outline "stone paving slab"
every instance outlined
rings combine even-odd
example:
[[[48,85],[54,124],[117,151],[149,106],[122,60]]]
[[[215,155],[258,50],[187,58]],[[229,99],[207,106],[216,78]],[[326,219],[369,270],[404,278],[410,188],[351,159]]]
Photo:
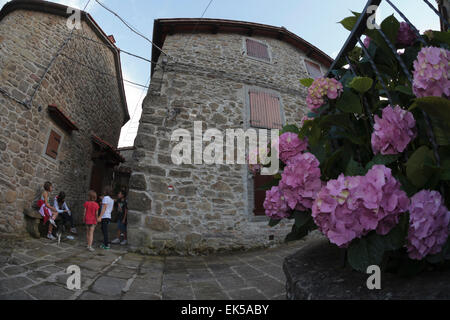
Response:
[[[99,248],[101,241],[101,234],[96,233],[95,252],[90,252],[86,249],[84,231],[75,241],[62,241],[60,245],[47,239],[27,239],[18,241],[13,239],[0,239],[0,300],[14,299],[21,300],[38,299],[47,300],[78,300],[158,300],[162,299],[175,300],[214,300],[245,299],[252,300],[285,299],[285,281],[282,265],[285,257],[297,251],[303,242],[281,246],[276,248],[247,252],[237,252],[211,256],[193,257],[161,257],[145,256],[129,252],[127,247],[113,245],[111,250],[106,251]],[[66,289],[66,283],[69,276],[66,272],[67,266],[76,265],[81,268],[81,290],[73,291]]]

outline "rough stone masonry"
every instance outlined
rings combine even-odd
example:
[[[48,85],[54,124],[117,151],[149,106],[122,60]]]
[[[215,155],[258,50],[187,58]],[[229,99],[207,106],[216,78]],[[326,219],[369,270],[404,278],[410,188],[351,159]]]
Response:
[[[253,179],[246,165],[174,165],[171,158],[172,148],[179,142],[170,142],[172,133],[175,129],[186,129],[193,133],[194,121],[203,121],[204,130],[215,128],[224,133],[228,129],[246,129],[250,128],[248,97],[249,89],[263,90],[278,95],[285,124],[298,123],[306,113],[306,89],[300,84],[299,79],[309,77],[304,60],[316,62],[321,65],[322,72],[326,72],[327,64],[307,57],[308,52],[297,47],[285,38],[259,34],[243,34],[239,32],[224,32],[224,26],[212,26],[211,31],[205,31],[203,23],[209,23],[208,19],[185,19],[183,27],[197,25],[196,32],[175,32],[180,19],[155,21],[154,41],[163,38],[162,49],[169,57],[161,54],[153,71],[151,86],[143,103],[143,112],[135,145],[133,174],[130,181],[129,208],[129,238],[131,243],[145,253],[206,253],[216,251],[268,246],[282,241],[291,228],[291,223],[283,223],[273,229],[268,227],[268,218],[254,216]],[[257,40],[269,47],[270,61],[262,61],[248,56],[245,52],[245,39]],[[223,25],[239,28],[239,22],[219,20]],[[259,25],[261,30],[276,28]]]
[[[121,85],[120,63],[117,52],[89,17],[83,14],[82,29],[77,30],[45,76],[36,94],[31,109],[15,101],[29,101],[48,65],[70,32],[66,24],[66,6],[46,2],[21,0],[10,2],[4,6],[0,14],[0,87],[8,93],[10,97],[0,93],[0,233],[16,234],[24,231],[24,208],[30,208],[37,191],[41,189],[47,179],[55,184],[52,199],[61,191],[66,191],[68,205],[72,210],[77,224],[81,223],[83,203],[89,190],[93,163],[92,159],[94,146],[92,140],[92,133],[113,145],[117,145],[122,125],[129,118],[126,103],[121,94]],[[76,124],[79,130],[71,132],[62,127],[51,118],[48,109],[48,105],[55,105]],[[61,136],[56,159],[45,155],[51,129]],[[114,75],[107,76],[95,70]]]

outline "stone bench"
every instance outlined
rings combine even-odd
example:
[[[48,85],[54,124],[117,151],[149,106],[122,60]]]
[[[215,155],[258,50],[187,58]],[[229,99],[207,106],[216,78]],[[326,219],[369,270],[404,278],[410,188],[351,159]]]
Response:
[[[27,232],[33,237],[38,239],[41,237],[46,237],[48,232],[48,221],[44,226],[43,218],[37,209],[30,208],[28,209],[24,209],[24,213]],[[60,230],[62,226],[62,220],[59,215],[55,222]]]
[[[344,267],[342,250],[332,245],[325,239],[319,239],[310,241],[296,253],[286,258],[283,265],[283,269],[287,280],[286,287],[288,300],[400,300],[433,299],[437,300],[450,299],[450,268],[437,271],[426,271],[410,278],[400,277],[393,274],[385,273],[381,274],[381,290],[368,290],[367,281],[370,275],[363,274],[352,270],[348,265]]]

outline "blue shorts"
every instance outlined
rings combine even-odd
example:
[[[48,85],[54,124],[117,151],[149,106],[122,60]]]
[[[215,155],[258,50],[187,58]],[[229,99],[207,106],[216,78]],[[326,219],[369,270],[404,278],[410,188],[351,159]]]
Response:
[[[122,232],[127,232],[127,223],[124,224],[122,221],[122,220],[119,219],[118,222],[118,229]]]

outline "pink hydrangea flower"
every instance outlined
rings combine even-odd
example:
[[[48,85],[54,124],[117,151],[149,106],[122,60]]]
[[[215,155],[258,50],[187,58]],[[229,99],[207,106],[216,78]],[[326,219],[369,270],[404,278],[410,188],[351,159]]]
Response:
[[[300,153],[304,152],[308,148],[308,144],[307,139],[300,139],[298,134],[288,132],[281,135],[279,139],[279,156],[282,161],[286,163],[293,157]]]
[[[321,177],[320,164],[316,157],[310,153],[298,154],[289,160],[287,165],[282,174],[282,179],[279,185],[281,191],[284,195],[289,208],[293,210],[305,211],[307,209],[311,209],[316,196],[320,190],[322,185],[320,178]]]
[[[369,48],[371,42],[371,38],[367,36],[366,36],[363,42],[364,46],[367,48]]]
[[[404,110],[398,106],[394,108],[389,106],[382,110],[382,118],[379,118],[376,114],[375,118],[374,131],[371,138],[373,152],[376,154],[380,153],[383,155],[395,155],[403,152],[411,141],[416,138],[417,135],[416,122],[411,112]]]
[[[400,189],[400,183],[393,177],[390,169],[384,166],[374,166],[366,176],[348,177],[342,175],[336,180],[331,180],[320,191],[313,205],[312,214],[315,222],[319,228],[329,239],[333,243],[340,247],[345,248],[355,239],[363,237],[373,230],[382,235],[386,235],[398,224],[400,215],[408,210],[409,200],[405,192]]]
[[[414,63],[414,73],[413,90],[415,95],[420,98],[421,97],[434,96],[439,97],[443,96],[448,97],[450,96],[450,79],[449,81],[450,67],[449,61],[450,55],[450,51],[442,48],[432,47],[426,47],[419,52],[417,60]]]
[[[266,192],[266,197],[263,205],[265,209],[265,212],[267,216],[273,219],[280,220],[289,217],[288,208],[285,198],[283,194],[278,187],[273,187],[272,189]]]
[[[308,89],[307,104],[311,111],[314,111],[326,103],[324,99],[326,97],[331,100],[337,99],[343,91],[343,86],[340,82],[335,79],[331,78],[317,78],[313,83]]]
[[[401,22],[397,37],[397,41],[399,45],[406,46],[404,47],[413,45],[417,38],[416,34],[415,33],[406,22]]]
[[[427,256],[440,253],[448,238],[449,234],[450,212],[445,206],[442,197],[439,192],[423,190],[414,196],[411,200],[411,204],[409,209],[410,215],[410,224],[407,247],[409,258],[416,260],[421,260]]]

